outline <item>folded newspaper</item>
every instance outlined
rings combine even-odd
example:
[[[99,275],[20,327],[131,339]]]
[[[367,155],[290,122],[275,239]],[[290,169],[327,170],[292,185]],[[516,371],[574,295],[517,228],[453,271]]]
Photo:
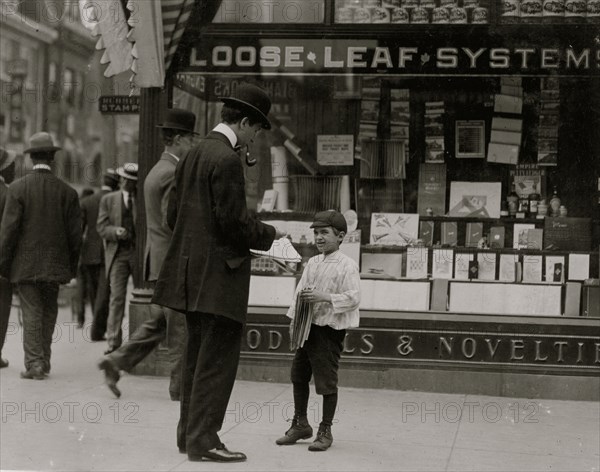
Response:
[[[291,241],[287,238],[283,238],[274,241],[270,249],[266,251],[254,250],[250,251],[252,255],[268,257],[283,262],[301,262],[302,259],[300,255],[293,246]]]

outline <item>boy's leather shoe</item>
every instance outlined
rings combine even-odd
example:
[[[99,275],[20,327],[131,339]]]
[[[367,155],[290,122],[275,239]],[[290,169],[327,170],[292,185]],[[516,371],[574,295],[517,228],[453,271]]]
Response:
[[[319,428],[316,439],[308,448],[309,451],[324,451],[328,449],[332,445],[333,439],[330,426],[321,425]]]
[[[42,369],[38,366],[32,366],[24,372],[20,372],[20,377],[23,379],[27,379],[42,380],[46,377]]]
[[[306,417],[300,418],[294,417],[292,421],[292,425],[285,435],[276,440],[276,445],[290,445],[294,444],[299,440],[305,439],[309,439],[313,434],[313,430],[311,426],[310,426]]]
[[[9,363],[8,361],[2,358],[0,358],[0,368],[3,368],[8,367]]]
[[[245,454],[240,452],[229,451],[224,444],[217,447],[205,452],[198,455],[188,455],[188,459],[191,461],[204,461],[227,462],[244,462],[247,458]]]
[[[107,386],[118,399],[121,395],[121,393],[117,386],[120,376],[119,370],[109,358],[103,358],[98,365],[99,369],[104,370],[105,378],[105,382]]]

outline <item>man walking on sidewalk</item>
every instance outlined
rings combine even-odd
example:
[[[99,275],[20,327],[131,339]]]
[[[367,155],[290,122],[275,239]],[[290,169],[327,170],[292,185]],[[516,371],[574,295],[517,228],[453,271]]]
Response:
[[[0,276],[7,278],[15,285],[20,300],[23,317],[23,338],[26,371],[20,374],[22,378],[42,380],[50,371],[51,345],[58,312],[57,298],[60,284],[66,283],[76,276],[82,237],[80,210],[77,192],[53,174],[50,166],[59,147],[54,146],[51,136],[44,131],[30,137],[30,147],[23,152],[32,154],[33,172],[13,182],[9,188],[0,231]]]
[[[100,191],[82,199],[81,204],[82,221],[84,237],[81,253],[81,269],[85,277],[89,282],[92,301],[92,308],[93,316],[90,337],[92,341],[103,341],[107,325],[110,290],[105,268],[103,242],[96,228],[98,218],[100,201],[103,196],[118,189],[119,179],[114,169],[108,168],[103,175],[103,184]]]
[[[110,284],[110,296],[107,335],[108,348],[104,354],[108,354],[119,348],[122,343],[122,323],[124,316],[128,279],[133,272],[135,256],[136,193],[138,168],[137,163],[127,163],[122,167],[117,168],[117,174],[124,180],[121,190],[104,195],[101,199],[97,224],[97,231],[105,242],[105,265]]]
[[[176,167],[181,157],[185,155],[193,143],[196,116],[192,113],[181,109],[168,110],[165,122],[157,127],[162,128],[162,135],[165,147],[160,159],[148,174],[144,182],[144,196],[147,232],[144,267],[144,279],[152,284],[156,281],[171,239],[172,232],[167,223],[167,215],[168,201],[173,182]],[[100,361],[99,368],[104,370],[106,383],[110,390],[119,398],[120,392],[116,384],[120,378],[120,370],[130,371],[164,340],[167,339],[171,369],[171,378],[169,390],[171,400],[179,401],[181,376],[181,360],[186,337],[186,327],[184,315],[168,308],[151,305],[151,315],[130,337],[129,341]]]
[[[182,372],[181,412],[177,434],[177,443],[181,452],[186,452],[189,460],[242,461],[247,458],[243,453],[230,451],[221,443],[218,433],[222,425],[238,368],[243,328],[246,318],[250,278],[250,248],[268,250],[276,237],[283,237],[283,233],[249,215],[246,203],[244,170],[235,146],[249,145],[261,129],[271,129],[267,116],[271,106],[270,99],[263,90],[253,85],[243,84],[236,88],[233,96],[221,99],[225,102],[221,114],[221,122],[180,161],[175,174],[175,198],[169,208],[168,222],[173,229],[173,236],[155,290],[153,302],[185,313],[188,332],[188,339]]]
[[[7,333],[12,301],[12,288],[9,280],[0,276],[0,368],[8,367],[8,361],[2,358],[1,355]],[[16,153],[6,151],[0,147],[0,226],[5,205],[8,186],[13,180],[15,175],[15,166],[14,161],[16,157]]]

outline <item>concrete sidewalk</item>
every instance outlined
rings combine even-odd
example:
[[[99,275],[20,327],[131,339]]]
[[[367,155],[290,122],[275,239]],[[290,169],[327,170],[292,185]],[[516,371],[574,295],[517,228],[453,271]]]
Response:
[[[339,408],[333,428],[334,444],[328,452],[314,453],[307,450],[308,440],[293,446],[278,447],[273,442],[289,427],[285,420],[294,412],[291,385],[240,381],[236,383],[220,438],[230,449],[246,452],[248,462],[238,464],[192,463],[176,449],[175,438],[179,403],[169,401],[167,378],[145,377],[125,375],[119,384],[124,395],[117,401],[105,386],[96,364],[106,347],[105,343],[90,343],[86,330],[78,330],[70,319],[70,310],[61,308],[53,347],[52,372],[46,381],[21,380],[18,373],[23,370],[22,334],[13,312],[3,356],[10,361],[10,366],[0,371],[2,418],[0,426],[0,466],[1,470],[210,471],[503,471],[598,471],[600,467],[600,407],[596,402],[538,401],[525,399],[345,388],[340,389]],[[320,419],[320,398],[312,390],[309,418],[315,429]]]

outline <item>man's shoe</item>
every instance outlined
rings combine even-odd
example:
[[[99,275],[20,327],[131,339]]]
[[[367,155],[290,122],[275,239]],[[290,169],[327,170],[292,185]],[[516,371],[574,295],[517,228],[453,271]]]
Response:
[[[311,426],[310,426],[306,417],[298,418],[294,417],[292,421],[292,425],[285,435],[276,440],[276,445],[290,445],[294,444],[299,440],[305,439],[309,439],[313,434],[313,430]]]
[[[328,449],[332,445],[333,439],[331,431],[331,427],[327,425],[328,426],[321,425],[318,430],[316,439],[308,448],[309,451],[324,451]]]
[[[3,368],[8,367],[9,363],[8,361],[2,358],[0,358],[0,368]]]
[[[224,444],[217,447],[198,455],[188,455],[188,459],[191,461],[204,461],[227,462],[242,462],[247,459],[246,455],[240,452],[234,452],[230,451],[226,448]]]
[[[98,366],[100,370],[104,370],[105,378],[105,382],[107,386],[118,399],[121,395],[121,393],[117,386],[120,376],[119,370],[110,359],[104,358],[99,362]]]
[[[32,366],[24,372],[20,372],[20,377],[23,379],[43,380],[45,377],[43,370],[40,367],[36,366]]]

